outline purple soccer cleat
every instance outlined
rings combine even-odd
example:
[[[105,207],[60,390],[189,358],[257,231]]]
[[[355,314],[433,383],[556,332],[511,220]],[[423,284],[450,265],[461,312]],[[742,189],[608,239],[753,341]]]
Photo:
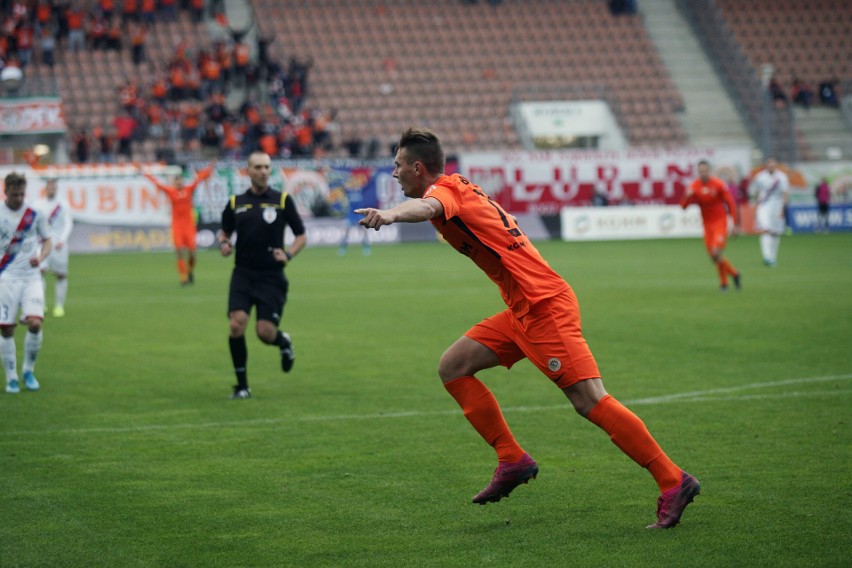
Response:
[[[527,483],[531,479],[536,479],[539,469],[535,460],[525,453],[519,462],[505,463],[499,464],[490,483],[483,490],[473,497],[473,503],[484,505],[490,502],[496,502],[510,494],[518,485]]]

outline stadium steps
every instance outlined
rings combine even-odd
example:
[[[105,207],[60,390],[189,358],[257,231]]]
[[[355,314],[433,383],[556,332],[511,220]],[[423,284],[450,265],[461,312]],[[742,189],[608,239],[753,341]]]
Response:
[[[685,107],[679,114],[679,118],[692,146],[740,145],[753,146],[753,141],[746,130],[734,105],[697,40],[691,32],[691,28],[676,6],[674,0],[646,0],[638,5],[644,18],[646,29],[667,67],[675,84],[683,96]]]
[[[852,131],[844,121],[838,109],[822,107],[812,107],[809,111],[799,107],[793,107],[797,126],[812,150],[815,160],[831,160],[842,159],[849,160],[852,156]]]

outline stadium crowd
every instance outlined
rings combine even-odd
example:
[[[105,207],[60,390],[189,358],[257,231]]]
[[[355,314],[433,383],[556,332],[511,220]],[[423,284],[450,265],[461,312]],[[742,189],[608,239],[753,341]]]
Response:
[[[201,46],[180,39],[166,65],[155,65],[147,59],[146,47],[149,31],[160,22],[173,22],[184,11],[196,25],[201,23],[208,14],[227,30],[223,3],[198,0],[97,0],[92,11],[78,0],[0,0],[3,18],[0,28],[0,73],[20,73],[23,80],[28,65],[43,65],[52,70],[57,63],[56,52],[83,53],[99,50],[120,52],[131,59],[138,72],[116,87],[114,117],[106,123],[73,127],[71,134],[71,159],[78,163],[139,159],[139,148],[147,141],[153,143],[156,159],[169,161],[178,156],[201,158],[221,157],[242,158],[258,148],[275,157],[319,157],[331,150],[337,130],[335,112],[306,108],[304,104],[311,61],[292,57],[285,65],[269,57],[269,46],[275,36],[260,33],[253,47],[240,32]],[[257,59],[251,59],[252,48],[256,48]]]

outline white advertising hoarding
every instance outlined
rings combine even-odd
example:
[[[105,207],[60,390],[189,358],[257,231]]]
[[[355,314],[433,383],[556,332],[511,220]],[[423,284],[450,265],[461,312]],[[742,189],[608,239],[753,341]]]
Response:
[[[642,207],[567,207],[561,210],[561,227],[562,239],[567,241],[588,240],[618,240],[684,237],[699,237],[703,235],[703,226],[699,208],[691,207],[685,210],[678,206],[644,206]]]

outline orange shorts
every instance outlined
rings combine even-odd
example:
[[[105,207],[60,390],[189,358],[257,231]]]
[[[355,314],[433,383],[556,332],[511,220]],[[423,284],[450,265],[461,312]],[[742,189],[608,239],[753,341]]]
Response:
[[[187,249],[191,251],[196,251],[197,246],[196,243],[196,228],[194,224],[187,225],[181,224],[173,224],[172,231],[172,235],[175,248],[182,249]]]
[[[727,222],[723,223],[718,223],[705,226],[704,236],[705,246],[709,254],[715,249],[725,249],[727,238]]]
[[[470,329],[465,335],[489,348],[498,356],[501,365],[510,368],[519,360],[527,358],[559,387],[564,388],[583,380],[601,377],[598,366],[582,334],[579,306],[575,295],[570,288],[559,295],[534,304],[528,313],[517,319],[509,309],[484,320]]]

